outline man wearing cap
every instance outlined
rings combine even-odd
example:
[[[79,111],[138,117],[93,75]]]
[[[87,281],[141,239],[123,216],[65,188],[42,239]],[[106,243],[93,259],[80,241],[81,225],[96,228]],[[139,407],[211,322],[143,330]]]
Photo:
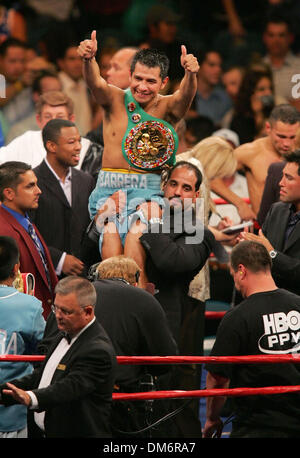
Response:
[[[217,130],[211,135],[216,136],[223,138],[230,143],[233,148],[237,148],[240,144],[239,137],[235,131],[226,128],[222,128],[218,130]]]
[[[147,40],[139,45],[140,48],[152,48],[157,49],[163,52],[168,56],[170,63],[169,74],[170,82],[173,83],[179,82],[184,75],[183,67],[180,64],[180,44],[176,38],[180,16],[171,9],[165,5],[157,4],[152,6],[148,12],[146,17],[148,32],[148,36]]]
[[[143,202],[152,200],[152,205],[162,204],[162,194],[160,190],[160,174],[163,166],[174,165],[178,141],[175,127],[188,111],[196,91],[197,81],[196,77],[199,67],[197,60],[192,54],[188,54],[185,46],[181,47],[181,64],[184,69],[184,76],[177,91],[171,95],[163,97],[160,93],[168,82],[168,59],[164,54],[152,49],[142,49],[135,55],[131,65],[131,80],[129,89],[125,91],[107,83],[101,76],[95,58],[97,48],[96,31],[92,31],[90,40],[81,41],[78,51],[83,60],[83,70],[85,78],[97,101],[103,108],[105,113],[103,122],[104,142],[103,162],[96,187],[90,198],[89,210],[92,218],[98,217],[104,211],[101,207],[109,196],[119,189],[125,189],[127,196],[127,203],[122,214],[112,222],[114,226],[110,234],[110,243],[106,245],[105,251],[100,247],[103,258],[123,253],[129,218]],[[130,254],[135,259],[135,253]]]

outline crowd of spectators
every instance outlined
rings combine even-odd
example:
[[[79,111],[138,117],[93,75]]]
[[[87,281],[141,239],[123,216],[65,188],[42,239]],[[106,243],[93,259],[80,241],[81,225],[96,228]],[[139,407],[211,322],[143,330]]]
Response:
[[[4,263],[0,245],[0,259],[5,265],[5,275],[0,276],[0,299],[6,286],[13,291],[18,275],[33,272],[36,286],[30,293],[38,299],[30,305],[36,310],[39,301],[47,326],[39,321],[33,332],[35,348],[45,353],[58,331],[51,309],[60,280],[70,276],[83,277],[94,282],[97,295],[91,320],[94,324],[94,314],[105,330],[99,331],[112,361],[116,355],[202,355],[205,332],[204,313],[207,303],[217,299],[238,308],[242,298],[230,273],[230,253],[241,238],[263,245],[273,259],[270,269],[277,286],[295,294],[299,291],[296,278],[300,262],[294,245],[299,243],[299,207],[300,103],[293,90],[300,67],[300,35],[297,27],[300,11],[297,0],[230,0],[198,2],[143,0],[112,1],[52,0],[29,0],[16,2],[0,1],[0,216],[3,251],[11,236],[17,241],[18,248],[11,266]],[[175,196],[170,183],[181,188],[177,199],[191,198],[195,204],[196,215],[200,215],[204,237],[191,248],[183,242],[187,234],[174,235],[172,226],[168,236],[159,230],[148,233],[138,232],[149,275],[146,287],[140,282],[144,270],[127,257],[112,257],[112,266],[102,261],[95,228],[88,212],[89,198],[96,185],[104,148],[103,123],[109,112],[97,103],[83,71],[82,58],[77,51],[80,41],[90,39],[92,30],[97,31],[98,49],[96,56],[101,75],[109,84],[125,90],[129,87],[132,57],[141,49],[154,48],[166,54],[170,62],[168,78],[161,92],[165,96],[175,95],[184,76],[182,43],[197,59],[199,64],[196,93],[184,117],[177,125],[178,147],[175,168],[162,176],[161,187],[165,197],[171,201]],[[170,371],[166,369],[127,371],[123,368],[109,372],[109,386],[115,380],[114,391],[138,391],[146,376],[161,389],[197,389],[201,382],[201,369],[187,366]],[[157,420],[175,407],[167,402],[159,407],[123,404],[121,409],[113,407],[112,434],[116,437],[145,427],[145,415]],[[197,402],[178,415],[173,427],[158,426],[154,431],[157,436],[202,437]],[[7,414],[9,421],[0,423],[0,434],[8,438],[11,431],[20,430],[16,437],[26,436],[24,407]],[[251,220],[253,235],[225,235],[225,227]],[[13,397],[20,402],[23,391],[13,386]],[[154,223],[166,224],[167,216],[159,214]],[[31,372],[32,366],[28,364],[16,376]],[[229,205],[215,205],[216,198],[223,198]],[[280,232],[276,228],[284,219],[287,229]],[[134,270],[134,280],[127,280],[130,267]],[[115,203],[121,196],[118,190],[112,197]],[[29,345],[25,337],[20,352]],[[122,310],[122,300],[131,305]],[[122,422],[125,415],[132,415],[131,419]],[[14,323],[8,325],[12,337]],[[8,349],[0,341],[3,354]],[[21,420],[13,423],[19,411]],[[150,228],[152,221],[141,221]],[[183,208],[182,218],[190,208]],[[56,313],[63,307],[53,306]],[[19,211],[27,216],[19,219]]]

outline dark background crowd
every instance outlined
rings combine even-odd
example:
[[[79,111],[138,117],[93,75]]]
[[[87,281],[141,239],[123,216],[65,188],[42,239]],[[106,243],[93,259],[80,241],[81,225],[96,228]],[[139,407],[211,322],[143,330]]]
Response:
[[[183,74],[183,70],[180,64],[180,45],[185,44],[189,52],[196,55],[201,66],[198,93],[188,117],[199,115],[206,116],[218,126],[233,126],[240,136],[241,144],[261,133],[259,127],[245,127],[241,121],[236,119],[241,111],[253,114],[253,108],[249,106],[249,98],[257,81],[248,82],[243,95],[238,92],[244,73],[254,66],[262,66],[273,80],[268,95],[272,95],[279,101],[287,100],[287,96],[277,82],[273,72],[273,56],[269,62],[267,58],[278,51],[278,47],[286,47],[281,53],[289,53],[296,58],[300,51],[300,39],[297,25],[300,14],[299,2],[295,0],[260,0],[248,2],[233,0],[216,0],[205,4],[198,2],[140,0],[124,1],[61,1],[24,1],[18,2],[1,1],[1,19],[0,38],[2,43],[8,38],[14,38],[26,43],[25,57],[12,74],[3,61],[0,66],[1,72],[6,79],[7,88],[13,83],[20,92],[28,89],[33,90],[32,84],[39,71],[47,68],[59,73],[65,72],[78,84],[81,74],[76,65],[76,47],[82,39],[89,38],[92,30],[96,29],[99,44],[98,61],[103,75],[105,76],[110,59],[117,50],[123,47],[152,47],[164,51],[170,59],[169,83],[165,91],[170,93],[174,91]],[[33,113],[33,103],[22,107],[15,117],[7,113],[11,97],[7,94],[1,101],[2,111],[1,125],[3,133],[2,145],[16,137],[16,131],[9,132],[11,127]],[[97,127],[98,113],[94,102],[91,98],[86,102],[84,122],[77,118],[82,135]],[[280,43],[274,44],[270,40],[279,40],[275,36],[266,38],[266,25],[271,17],[274,22],[282,21],[287,24]],[[277,70],[283,64],[282,60],[274,64]],[[268,111],[270,101],[266,100],[264,109]],[[211,96],[210,107],[204,102]],[[1,62],[5,54],[4,48],[1,52]],[[295,69],[298,58],[292,63]]]
[[[179,139],[178,157],[195,163],[203,173],[202,193],[205,203],[204,224],[214,226],[212,215],[230,216],[233,222],[258,219],[256,230],[257,241],[274,253],[279,285],[299,295],[298,281],[295,277],[298,267],[298,258],[291,267],[290,258],[298,257],[291,252],[278,256],[274,248],[280,250],[273,239],[271,216],[263,223],[269,206],[279,199],[274,197],[260,221],[258,212],[261,196],[250,195],[250,203],[246,205],[253,181],[263,187],[269,163],[281,161],[276,191],[285,165],[281,156],[299,148],[300,105],[297,90],[300,73],[300,0],[215,0],[209,1],[102,0],[25,0],[20,2],[0,1],[0,72],[4,78],[0,82],[0,164],[13,160],[23,161],[32,166],[42,192],[38,209],[31,217],[47,243],[43,255],[51,261],[52,271],[46,273],[53,276],[86,276],[89,267],[100,260],[97,252],[95,258],[90,253],[98,247],[85,237],[86,246],[82,247],[82,237],[88,226],[87,201],[100,169],[103,144],[101,125],[103,111],[96,103],[82,76],[82,62],[76,49],[82,40],[89,39],[93,30],[97,30],[98,50],[96,57],[103,78],[124,90],[129,86],[129,66],[132,53],[141,48],[155,48],[165,53],[170,60],[169,79],[162,95],[173,94],[185,74],[180,62],[182,44],[197,57],[200,67],[197,77],[197,93],[185,118],[177,127]],[[232,247],[218,244],[208,251],[212,254],[196,283],[189,303],[192,310],[201,303],[201,315],[191,313],[182,327],[185,343],[179,342],[179,352],[200,355],[203,351],[203,337],[216,334],[219,321],[203,324],[204,310],[220,306],[227,309],[241,301],[229,271],[228,254]],[[179,367],[172,388],[200,388],[201,369]],[[59,134],[61,127],[77,138],[74,148],[75,163],[65,162]],[[254,143],[254,151],[266,153],[264,176],[260,176],[260,165],[242,149],[234,156],[235,149],[261,139],[263,143]],[[188,437],[194,415],[199,413],[197,401],[187,412],[192,417],[178,416],[178,428],[184,437]],[[53,170],[71,180],[74,192],[70,198],[67,181],[63,198],[51,196],[61,193],[58,177],[53,177]],[[225,198],[232,206],[215,206],[211,198]],[[270,250],[258,230],[262,226],[273,244]],[[49,316],[52,300],[44,295],[45,318]],[[66,123],[51,124],[45,127],[51,118],[63,118]],[[299,167],[299,154],[287,161]],[[285,202],[298,206],[298,194]],[[169,376],[160,383],[162,388],[170,387]],[[91,258],[83,259],[80,254],[83,247]],[[283,151],[282,136],[291,142]],[[287,268],[294,272],[285,284]],[[191,342],[191,329],[200,335]],[[32,176],[31,168],[18,172]],[[9,206],[9,195],[1,203]],[[201,431],[196,421],[196,429],[201,437]],[[43,160],[47,152],[47,168]],[[273,110],[278,106],[283,106],[283,110]],[[114,299],[114,306],[119,305],[118,299]],[[162,408],[157,417],[166,412]]]

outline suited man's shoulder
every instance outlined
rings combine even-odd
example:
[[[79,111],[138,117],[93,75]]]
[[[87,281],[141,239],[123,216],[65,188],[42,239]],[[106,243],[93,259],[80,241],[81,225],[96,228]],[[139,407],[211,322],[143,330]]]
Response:
[[[24,230],[17,220],[14,216],[0,205],[0,235],[10,235],[5,233],[5,230],[8,230],[15,234],[17,234],[19,229],[20,229],[20,231]]]
[[[55,178],[52,172],[48,166],[44,158],[40,163],[40,164],[33,168],[33,172],[34,172],[38,179],[43,179],[43,178],[47,179],[47,177],[52,176]]]
[[[281,170],[285,167],[286,163],[284,160],[280,161],[273,162],[269,165],[269,169],[272,170]]]
[[[290,204],[288,203],[279,201],[272,204],[267,214],[262,227],[263,231],[267,231],[269,234],[269,231],[276,231],[277,223],[279,224],[282,219],[285,221],[285,219],[287,216],[290,210]]]
[[[289,210],[290,206],[290,203],[284,202],[278,201],[280,202],[276,202],[271,205],[269,212],[275,213],[277,214],[279,212]]]
[[[281,173],[286,164],[286,162],[284,161],[280,161],[278,162],[274,162],[269,165],[268,172],[269,174],[274,173]]]

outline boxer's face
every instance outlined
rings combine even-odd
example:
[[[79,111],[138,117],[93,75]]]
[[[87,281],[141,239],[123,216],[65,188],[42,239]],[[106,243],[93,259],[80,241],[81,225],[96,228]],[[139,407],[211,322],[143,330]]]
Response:
[[[159,66],[151,68],[137,62],[134,70],[131,76],[130,86],[132,94],[136,101],[143,106],[147,104],[153,100],[157,95],[165,86],[167,84],[168,78],[162,79],[160,75],[160,70]]]
[[[271,123],[267,122],[266,125],[266,131],[270,138],[273,147],[276,152],[281,155],[284,155],[295,150],[295,145],[296,135],[300,125],[300,123],[297,122],[293,124],[288,124],[281,121],[276,121]]]

